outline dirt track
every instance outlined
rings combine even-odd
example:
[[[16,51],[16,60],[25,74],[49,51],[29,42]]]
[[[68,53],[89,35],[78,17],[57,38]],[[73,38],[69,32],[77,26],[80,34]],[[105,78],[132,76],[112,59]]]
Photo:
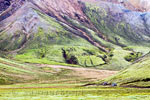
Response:
[[[39,79],[37,80],[35,80],[34,77],[28,77],[24,76],[26,75],[20,76],[20,75],[16,77],[22,77],[27,79],[32,78],[34,79],[30,81],[26,83],[18,83],[16,85],[17,87],[8,86],[6,87],[0,87],[0,89],[18,89],[35,88],[68,88],[77,86],[81,86],[78,84],[87,84],[87,83],[96,81],[101,80],[105,78],[109,77],[117,73],[117,71],[101,70],[89,68],[72,67],[66,66],[55,65],[41,64],[31,64],[35,67],[39,67],[41,72],[42,73],[36,75],[40,75]],[[62,85],[55,86],[47,85],[39,85],[41,84],[62,84]],[[65,86],[63,84],[72,84],[74,85],[69,85]],[[47,76],[43,75],[43,73],[47,75],[51,75],[49,76]],[[24,86],[18,87],[19,85],[23,85],[24,84]],[[33,84],[38,84],[34,86],[34,85],[32,87],[32,83]],[[36,73],[36,70],[32,70],[32,71]],[[45,68],[47,69],[44,69]]]
[[[88,79],[93,80],[100,80],[111,76],[117,73],[119,71],[113,71],[105,70],[101,70],[89,68],[84,68],[70,67],[57,65],[53,65],[41,64],[40,65],[38,64],[39,67],[49,67],[57,69],[62,69],[60,68],[67,69],[74,71],[72,73],[73,76],[78,76],[79,77]]]

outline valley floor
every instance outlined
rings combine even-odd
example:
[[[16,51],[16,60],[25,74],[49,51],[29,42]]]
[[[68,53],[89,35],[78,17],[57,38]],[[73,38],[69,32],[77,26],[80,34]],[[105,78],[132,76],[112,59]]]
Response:
[[[37,82],[22,83],[10,85],[0,85],[0,100],[149,100],[150,98],[150,89],[131,88],[115,87],[92,86],[85,87],[81,86],[85,84],[93,80],[95,80],[94,81],[106,78],[118,72],[116,71],[100,70],[96,69],[84,68],[80,68],[61,66],[55,65],[39,64],[35,64],[31,66],[35,66],[41,69],[45,70],[46,73],[52,73],[53,75],[52,79],[47,80],[43,80],[36,83]],[[54,80],[53,76],[54,77],[56,78]]]
[[[72,67],[67,66],[55,65],[41,64],[39,64],[35,65],[41,68],[51,68],[57,70],[63,69],[68,70],[70,70],[70,73],[67,74],[72,78],[75,77],[81,78],[80,80],[82,81],[87,79],[89,81],[95,81],[104,79],[109,77],[110,76],[111,76],[117,73],[118,71],[101,70],[89,68]],[[62,79],[63,81],[63,78]]]
[[[85,87],[80,87],[81,84],[33,84],[30,84],[26,85],[21,85],[3,86],[8,88],[3,89],[1,85],[0,94],[0,100],[150,100],[150,89],[146,89],[128,88],[121,88],[115,87],[117,88],[107,87]],[[41,87],[39,88],[40,87],[37,88],[38,85]],[[31,85],[32,87],[29,86]]]

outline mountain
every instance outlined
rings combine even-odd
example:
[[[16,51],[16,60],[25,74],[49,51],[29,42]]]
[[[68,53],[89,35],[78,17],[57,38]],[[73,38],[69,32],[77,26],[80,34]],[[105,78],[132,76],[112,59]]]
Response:
[[[149,10],[148,1],[130,0],[69,0],[0,0],[0,38],[0,52],[2,57],[8,57],[22,62],[31,63],[61,64],[73,64],[86,67],[95,67],[105,69],[119,70],[126,67],[138,58],[143,55],[149,52],[150,44],[149,46],[150,38],[150,27],[149,29],[150,21],[150,15]],[[147,6],[143,6],[141,5],[146,2]]]

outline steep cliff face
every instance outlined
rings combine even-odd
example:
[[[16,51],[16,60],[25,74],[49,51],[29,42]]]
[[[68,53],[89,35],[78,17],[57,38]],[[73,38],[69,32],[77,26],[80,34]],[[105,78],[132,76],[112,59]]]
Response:
[[[1,0],[0,3],[1,7],[0,5],[0,21],[4,20],[5,19],[14,14],[14,12],[18,10],[18,9],[22,7],[25,1],[23,0]]]
[[[31,1],[34,3],[48,14],[51,16],[55,17],[59,19],[63,19],[60,17],[63,17],[67,15],[68,16],[71,18],[81,20],[83,21],[86,20],[86,17],[82,11],[81,6],[78,2],[77,0],[72,0],[74,1],[70,0],[38,0],[38,1],[36,0]]]
[[[110,65],[113,66],[115,60],[116,61],[123,60],[122,66],[125,66],[129,64],[128,62],[124,60],[124,54],[131,52],[123,49],[131,46],[134,52],[135,46],[145,46],[149,48],[150,36],[149,30],[150,22],[150,13],[143,10],[138,11],[135,5],[132,1],[116,0],[6,0],[0,0],[1,7],[0,14],[0,50],[7,53],[16,53],[20,52],[29,56],[37,59],[44,58],[54,61],[59,62],[69,62],[75,64],[86,66],[98,66],[108,64],[109,60],[112,61]],[[120,54],[122,56],[122,60],[116,55],[118,48],[122,50]],[[148,52],[144,49],[137,49],[137,51]],[[110,56],[112,52],[115,57]],[[70,61],[70,59],[76,60],[74,62]],[[99,63],[94,59],[98,59]],[[66,54],[69,54],[67,59]],[[49,48],[47,50],[42,48]],[[77,58],[79,62],[77,64]],[[58,51],[57,53],[53,51]],[[106,54],[105,56],[102,54]],[[73,48],[69,47],[72,46]]]
[[[12,3],[8,0],[0,0],[0,11],[7,9],[11,4]]]

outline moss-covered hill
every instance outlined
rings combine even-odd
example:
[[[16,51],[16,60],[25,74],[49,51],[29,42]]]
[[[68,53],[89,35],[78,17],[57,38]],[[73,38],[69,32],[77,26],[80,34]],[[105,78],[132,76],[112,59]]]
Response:
[[[114,3],[114,7],[110,2],[99,1],[98,3],[91,3],[80,1],[75,0],[71,2],[68,0],[47,0],[43,1],[39,0],[27,0],[29,1],[16,2],[14,6],[9,6],[11,7],[0,14],[0,46],[1,56],[5,57],[9,57],[22,62],[31,63],[59,64],[60,65],[73,64],[78,66],[89,67],[95,67],[103,69],[119,70],[129,65],[139,57],[148,52],[150,47],[149,42],[150,42],[149,27],[149,13],[137,12],[128,10],[124,5]]]
[[[117,74],[113,76],[98,83],[98,84],[101,83],[103,84],[105,81],[109,86],[109,84],[116,83],[118,84],[118,86],[136,87],[140,87],[145,88],[143,87],[147,88],[150,87],[150,73],[149,75],[150,71],[149,72],[150,68],[150,53],[149,53],[144,56],[140,58],[128,67],[129,68],[124,69]]]

